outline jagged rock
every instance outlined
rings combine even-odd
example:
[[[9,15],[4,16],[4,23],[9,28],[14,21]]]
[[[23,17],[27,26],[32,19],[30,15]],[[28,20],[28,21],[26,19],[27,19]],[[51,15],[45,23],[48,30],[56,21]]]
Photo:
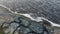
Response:
[[[40,33],[44,32],[43,31],[43,25],[36,23],[30,23],[32,24],[28,27],[35,32]]]

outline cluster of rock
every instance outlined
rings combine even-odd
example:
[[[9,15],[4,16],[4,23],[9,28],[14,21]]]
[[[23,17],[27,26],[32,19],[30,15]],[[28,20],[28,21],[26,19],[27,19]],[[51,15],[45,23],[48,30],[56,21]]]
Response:
[[[21,34],[49,34],[49,32],[47,28],[42,24],[40,24],[44,22],[37,22],[30,20],[30,19],[23,16],[15,16],[13,21],[12,21],[9,23],[7,24],[9,25],[7,29],[5,31],[7,34],[9,29],[9,32],[13,34],[18,34],[16,33]],[[5,28],[7,26],[5,23]],[[4,25],[3,24],[3,26],[4,26]]]

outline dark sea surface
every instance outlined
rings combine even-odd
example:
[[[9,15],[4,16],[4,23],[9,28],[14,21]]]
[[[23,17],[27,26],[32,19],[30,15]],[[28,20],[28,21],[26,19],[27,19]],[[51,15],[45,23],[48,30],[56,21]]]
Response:
[[[16,11],[20,13],[24,13],[33,14],[35,14],[31,16],[36,17],[38,17],[36,16],[43,17],[50,20],[51,21],[55,23],[60,23],[60,0],[0,0],[0,3],[10,8],[11,8],[11,10],[15,12]]]

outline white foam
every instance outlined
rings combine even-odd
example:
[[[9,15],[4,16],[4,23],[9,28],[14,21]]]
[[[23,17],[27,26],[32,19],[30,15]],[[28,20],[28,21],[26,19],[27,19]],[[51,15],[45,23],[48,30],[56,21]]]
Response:
[[[52,26],[59,27],[60,27],[60,25],[52,22],[47,19],[42,17],[42,19],[43,19],[49,22]]]
[[[50,22],[51,26],[60,27],[60,25],[52,22],[47,19],[43,17],[37,17],[36,19],[32,18],[29,14],[19,14],[24,16],[29,18],[30,18],[30,19],[35,21],[38,22],[45,20],[46,22],[47,20],[49,24]],[[43,19],[43,20],[42,20],[42,19]]]
[[[47,19],[43,17],[38,17],[35,19],[30,16],[30,14],[20,14],[19,12],[19,15],[22,15],[31,19],[32,20],[36,21],[37,22],[44,21],[42,20],[49,21],[47,22],[51,24],[51,26],[60,27],[60,25],[52,22]],[[17,12],[17,14],[18,14],[18,13]]]
[[[15,12],[15,14],[17,14],[22,15],[31,19],[32,20],[36,20],[29,15],[31,14],[23,14]]]
[[[5,8],[11,12],[11,13],[16,14],[22,15],[31,19],[32,20],[36,21],[37,22],[42,21],[42,19],[49,22],[52,26],[59,27],[60,27],[60,25],[52,22],[47,19],[43,17],[37,17],[35,20],[33,17],[32,18],[30,14],[23,14],[11,11],[9,7],[8,9],[6,6],[0,4],[0,6]]]

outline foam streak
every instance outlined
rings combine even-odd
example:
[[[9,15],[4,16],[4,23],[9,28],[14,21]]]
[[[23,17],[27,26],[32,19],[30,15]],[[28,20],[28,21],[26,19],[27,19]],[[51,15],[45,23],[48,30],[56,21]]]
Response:
[[[59,27],[60,27],[60,25],[52,22],[47,19],[43,17],[37,17],[35,20],[33,17],[32,18],[30,14],[23,14],[15,12],[14,12],[9,8],[8,8],[5,6],[0,4],[0,6],[5,8],[11,12],[11,13],[16,14],[22,15],[31,19],[32,20],[36,21],[37,22],[42,21],[42,19],[49,22],[52,26]]]

